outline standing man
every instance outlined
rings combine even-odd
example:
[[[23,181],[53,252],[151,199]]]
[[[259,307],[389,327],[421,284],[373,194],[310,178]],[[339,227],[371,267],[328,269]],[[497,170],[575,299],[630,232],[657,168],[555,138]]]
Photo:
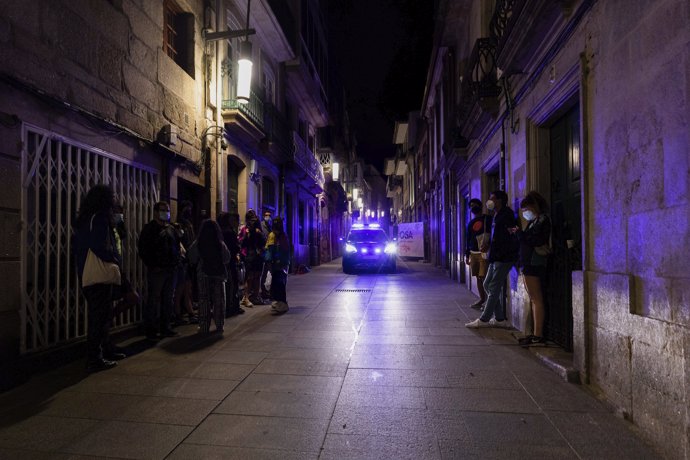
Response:
[[[519,242],[512,231],[517,224],[513,210],[507,206],[508,196],[504,191],[499,190],[492,192],[486,204],[487,210],[494,213],[490,242],[479,249],[483,252],[488,249],[488,269],[484,284],[487,295],[486,305],[480,318],[466,324],[467,328],[496,327],[508,327],[505,313],[504,294],[506,278],[513,266],[517,263],[519,252]]]
[[[268,289],[266,289],[265,285],[268,274],[271,270],[271,263],[267,262],[264,262],[261,276],[260,280],[261,290],[261,297],[264,299],[271,299],[270,293]],[[270,233],[272,229],[272,216],[270,210],[266,209],[263,214],[263,219],[261,223],[261,230],[264,236],[264,240],[267,240]]]
[[[147,338],[155,341],[159,332],[161,337],[172,337],[178,335],[169,327],[173,309],[175,271],[180,263],[181,253],[180,233],[170,224],[170,207],[168,203],[162,201],[154,204],[154,219],[143,227],[138,242],[139,254],[147,268],[148,294],[148,300],[144,310],[145,333]]]
[[[479,308],[483,306],[486,300],[487,295],[483,285],[486,275],[488,267],[487,254],[480,251],[482,245],[483,247],[484,239],[488,241],[490,236],[489,232],[492,224],[492,218],[482,212],[482,203],[478,198],[474,198],[469,201],[470,210],[474,217],[469,223],[467,228],[466,239],[465,260],[466,264],[470,266],[471,276],[477,277],[477,289],[480,296],[480,299],[470,306],[473,308]]]

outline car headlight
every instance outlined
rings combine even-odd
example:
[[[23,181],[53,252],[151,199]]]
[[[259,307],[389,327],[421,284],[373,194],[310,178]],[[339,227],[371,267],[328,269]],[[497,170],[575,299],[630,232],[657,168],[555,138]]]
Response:
[[[386,244],[384,251],[387,254],[394,254],[398,251],[397,250],[396,244],[391,242]]]
[[[356,253],[357,251],[356,247],[354,245],[347,243],[345,246],[345,251],[348,253]]]

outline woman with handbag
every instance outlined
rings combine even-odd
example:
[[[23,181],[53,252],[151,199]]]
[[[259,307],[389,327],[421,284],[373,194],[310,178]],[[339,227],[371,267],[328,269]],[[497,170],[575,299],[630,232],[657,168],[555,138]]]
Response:
[[[108,342],[108,332],[110,321],[113,315],[113,301],[121,298],[120,287],[122,283],[121,270],[121,259],[117,248],[113,210],[115,202],[113,190],[107,185],[96,185],[88,191],[81,204],[76,223],[76,229],[73,239],[74,252],[80,285],[87,302],[87,370],[91,372],[112,368],[117,363],[104,358],[104,347]]]
[[[520,244],[520,262],[525,286],[531,302],[533,323],[533,330],[532,334],[519,339],[519,343],[524,346],[544,343],[543,325],[545,314],[544,291],[544,282],[550,247],[551,223],[549,216],[547,215],[548,205],[545,199],[537,191],[530,191],[520,204],[522,217],[528,222],[524,230],[517,227],[513,231],[517,233]]]

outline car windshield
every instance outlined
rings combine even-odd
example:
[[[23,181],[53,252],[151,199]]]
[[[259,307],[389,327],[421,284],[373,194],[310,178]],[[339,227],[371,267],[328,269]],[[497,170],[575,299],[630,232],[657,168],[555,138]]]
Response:
[[[372,242],[379,243],[383,243],[387,241],[386,233],[382,230],[374,230],[365,229],[361,230],[351,231],[349,236],[348,241],[352,243]]]

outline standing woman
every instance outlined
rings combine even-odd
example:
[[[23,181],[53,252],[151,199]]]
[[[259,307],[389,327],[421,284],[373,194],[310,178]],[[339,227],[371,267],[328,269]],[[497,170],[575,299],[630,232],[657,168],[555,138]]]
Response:
[[[525,286],[531,302],[533,322],[533,334],[518,340],[521,345],[528,345],[544,343],[543,325],[545,316],[544,285],[548,255],[550,248],[551,222],[549,217],[546,213],[548,209],[548,205],[545,199],[536,191],[530,191],[520,204],[522,216],[528,222],[524,230],[515,227],[520,243],[520,262]]]
[[[108,342],[109,325],[113,315],[113,302],[119,295],[121,280],[121,259],[117,248],[113,210],[115,205],[114,194],[111,188],[105,185],[96,185],[90,189],[82,201],[76,223],[76,228],[73,240],[74,253],[80,285],[87,302],[87,358],[86,369],[91,372],[112,368],[117,363],[104,358],[104,348]]]
[[[272,281],[271,283],[272,313],[279,314],[287,312],[289,308],[287,303],[286,294],[286,287],[289,264],[290,245],[288,237],[284,231],[283,219],[277,216],[272,223],[272,230],[269,234],[266,245],[267,260],[267,264],[270,264]]]
[[[210,326],[210,313],[213,312],[213,317],[217,332],[222,332],[224,328],[225,308],[225,283],[227,279],[226,265],[230,262],[230,253],[223,240],[221,229],[215,221],[209,219],[202,223],[197,240],[191,245],[188,254],[190,266],[196,266],[199,286],[199,332],[208,333]]]
[[[263,250],[265,245],[265,241],[258,217],[253,209],[249,209],[245,216],[245,225],[240,229],[239,236],[239,240],[241,251],[241,255],[244,261],[246,270],[246,285],[243,298],[240,304],[243,307],[252,307],[256,304],[264,304],[260,296],[260,279],[264,261],[263,256]]]

